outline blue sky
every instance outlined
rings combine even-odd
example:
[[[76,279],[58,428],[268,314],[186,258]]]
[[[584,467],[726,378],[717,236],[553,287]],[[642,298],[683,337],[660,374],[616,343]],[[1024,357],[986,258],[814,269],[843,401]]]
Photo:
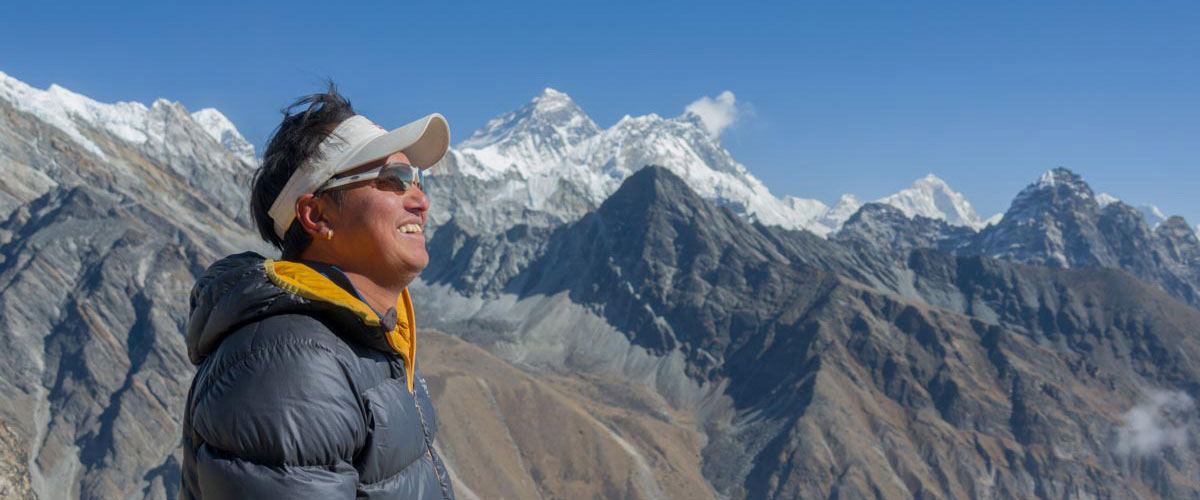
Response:
[[[174,3],[121,1],[86,3],[26,2],[6,6],[0,25],[0,71],[43,89],[53,82],[101,101],[172,99],[193,110],[216,106],[260,149],[278,120],[278,110],[297,96],[316,90],[322,78],[333,78],[361,112],[390,127],[435,110],[448,116],[457,142],[494,116],[515,109],[549,86],[568,93],[603,128],[627,114],[678,115],[690,102],[728,90],[735,94],[738,118],[721,136],[730,151],[777,194],[833,200],[846,191],[870,200],[893,192],[932,172],[966,195],[983,217],[1004,209],[1015,193],[1047,169],[1063,165],[1083,175],[1094,187],[1134,204],[1151,203],[1200,223],[1200,39],[1200,4],[1193,2],[727,2],[403,2],[334,4],[303,2]]]

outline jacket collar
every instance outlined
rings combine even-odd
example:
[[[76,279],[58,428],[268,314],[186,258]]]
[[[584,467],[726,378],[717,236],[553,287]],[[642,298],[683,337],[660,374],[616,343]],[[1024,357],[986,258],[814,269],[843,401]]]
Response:
[[[363,301],[329,278],[303,263],[265,259],[263,267],[270,281],[282,290],[311,301],[327,303],[350,312],[367,326],[381,329],[388,346],[405,361],[406,379],[409,391],[414,390],[415,354],[415,319],[409,291],[404,287],[395,306],[396,316],[382,318]]]

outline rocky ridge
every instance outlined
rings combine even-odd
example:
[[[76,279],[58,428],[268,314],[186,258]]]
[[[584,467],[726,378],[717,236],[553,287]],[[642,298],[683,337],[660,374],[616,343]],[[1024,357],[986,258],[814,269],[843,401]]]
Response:
[[[922,249],[883,254],[869,248],[846,247],[802,233],[746,223],[734,213],[704,201],[668,170],[649,167],[635,174],[596,211],[554,232],[540,257],[510,279],[497,301],[523,303],[561,296],[602,318],[613,331],[591,335],[618,335],[651,357],[683,360],[682,365],[659,365],[655,379],[642,379],[681,411],[692,412],[707,436],[702,468],[718,494],[736,498],[850,497],[921,498],[997,498],[1187,497],[1198,490],[1187,478],[1198,470],[1194,444],[1178,444],[1145,456],[1118,452],[1124,411],[1139,404],[1147,387],[1192,393],[1198,376],[1188,362],[1200,345],[1188,326],[1200,321],[1200,313],[1119,271],[1038,267]],[[622,352],[602,345],[581,346],[568,357],[527,357],[562,339],[564,323],[488,322],[486,309],[459,314],[476,316],[492,330],[460,328],[471,339],[506,337],[520,349],[499,349],[516,362],[553,369],[611,372],[602,358]],[[693,398],[670,393],[682,381],[693,381]],[[556,308],[543,303],[537,313],[552,317]]]
[[[439,169],[451,178],[446,186],[433,185],[434,193],[465,201],[447,207],[446,217],[458,219],[459,227],[474,227],[479,232],[492,232],[521,223],[568,222],[599,206],[629,175],[647,165],[664,166],[685,180],[700,196],[728,207],[751,220],[792,229],[804,228],[822,236],[834,231],[863,204],[848,194],[832,208],[815,199],[772,195],[766,186],[728,153],[717,138],[710,136],[699,117],[689,111],[670,119],[656,115],[626,116],[607,129],[600,129],[567,94],[549,88],[525,106],[489,121],[484,127],[454,147]],[[986,226],[963,196],[952,190],[944,181],[930,174],[905,189],[876,201],[894,206],[910,216],[921,215],[976,229]],[[488,199],[486,206],[468,201]]]
[[[42,92],[2,75],[0,98],[0,160],[7,173],[0,182],[0,321],[6,347],[0,380],[0,420],[9,426],[24,457],[30,490],[41,498],[165,498],[177,496],[178,460],[176,456],[179,410],[192,370],[184,356],[180,330],[187,314],[185,300],[190,283],[205,263],[236,248],[260,247],[245,229],[249,217],[241,191],[251,175],[250,167],[214,140],[179,104],[160,100],[151,105],[98,103],[55,86]]]
[[[952,250],[960,255],[980,255],[1037,265],[1064,268],[1107,268],[1124,270],[1193,306],[1200,306],[1200,268],[1195,265],[1195,254],[1200,251],[1200,242],[1182,217],[1175,216],[1152,227],[1141,211],[1120,201],[1109,201],[1102,205],[1082,177],[1064,168],[1057,168],[1046,173],[1019,193],[1000,222],[987,227]]]

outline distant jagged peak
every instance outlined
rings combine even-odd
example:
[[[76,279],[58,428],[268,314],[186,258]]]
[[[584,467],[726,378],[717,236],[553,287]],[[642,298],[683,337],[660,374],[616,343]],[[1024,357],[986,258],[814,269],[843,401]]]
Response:
[[[980,230],[990,222],[999,221],[998,216],[988,221],[982,220],[962,194],[952,189],[947,182],[931,173],[923,177],[916,179],[909,187],[887,196],[874,200],[874,203],[887,205],[896,209],[908,218],[923,217],[942,221],[952,226],[960,226]],[[833,231],[840,229],[843,224],[867,203],[852,194],[845,194],[818,220]]]
[[[698,116],[692,113],[688,113],[672,118],[666,118],[654,112],[637,116],[625,115],[615,124],[603,132],[607,135],[624,135],[635,134],[641,138],[646,134],[654,134],[684,139],[692,143],[703,143],[708,146],[720,148],[720,143],[709,136],[704,131],[704,125]]]
[[[546,149],[545,153],[560,157],[564,150],[598,133],[600,129],[568,95],[547,86],[541,93],[521,108],[489,120],[483,127],[455,147],[461,150],[482,149],[497,145],[500,149],[510,149],[527,140],[539,141],[538,149]],[[525,153],[537,153],[540,151],[525,151]]]
[[[890,205],[900,210],[908,217],[922,216],[943,221],[956,226],[963,226],[979,229],[986,225],[980,218],[971,205],[961,193],[955,191],[942,179],[931,173],[914,181],[911,186],[892,195],[877,200],[878,202]]]
[[[623,180],[648,165],[659,165],[683,179],[697,194],[764,224],[800,228],[812,219],[804,204],[794,205],[776,197],[705,130],[703,121],[691,114],[668,119],[653,113],[637,116],[626,115],[608,129],[599,129],[566,94],[549,88],[520,109],[496,118],[457,146],[450,155],[460,172],[470,177],[508,183],[509,200],[542,209],[554,210],[551,202],[563,186],[581,195],[585,204],[597,206],[619,187]]]
[[[623,115],[621,119],[608,130],[636,127],[644,127],[664,123],[664,118],[654,112],[643,115],[634,116],[627,114]]]
[[[770,204],[780,217],[787,219],[795,218],[779,199],[769,194],[765,186],[742,165],[714,138],[705,131],[699,120],[662,117],[654,112],[639,116],[624,115],[617,123],[590,139],[570,154],[570,163],[599,169],[604,176],[623,178],[646,165],[655,164],[668,168],[686,180],[693,189],[708,198],[720,198],[750,206]],[[776,219],[764,213],[765,220]],[[749,198],[763,198],[756,201]]]
[[[37,89],[0,71],[0,99],[4,99],[17,109],[32,114],[48,124],[61,130],[87,150],[103,159],[105,155],[99,146],[83,135],[72,117],[74,111],[88,108],[90,104],[98,104],[83,96],[72,92],[56,84],[52,84],[47,90]],[[141,105],[143,113],[145,107]]]
[[[1067,204],[1078,209],[1092,211],[1100,209],[1099,202],[1090,187],[1081,176],[1063,167],[1057,167],[1044,173],[1035,181],[1018,193],[1011,204],[1006,218],[1019,213],[1030,215],[1035,212],[1052,208],[1056,209],[1066,208]]]
[[[864,205],[863,201],[853,194],[845,193],[817,220],[824,229],[824,232],[818,232],[818,234],[824,235],[838,230],[852,216]]]
[[[1028,186],[1024,191],[1064,188],[1072,192],[1080,194],[1085,194],[1089,199],[1095,197],[1089,185],[1084,181],[1083,177],[1062,166],[1060,166],[1043,173],[1036,182]]]
[[[257,160],[254,148],[240,133],[231,121],[223,114],[215,108],[204,108],[191,114],[192,119],[212,138],[249,166],[257,165]]]
[[[912,189],[926,189],[933,190],[935,189],[950,190],[949,186],[944,180],[932,173],[928,173],[927,175],[916,180],[915,180],[911,186]]]
[[[552,111],[563,108],[568,108],[573,106],[578,108],[568,94],[549,87],[543,89],[542,93],[533,99],[532,103],[537,108],[545,112]]]
[[[855,195],[850,193],[845,193],[840,196],[838,201],[829,209],[831,216],[836,216],[843,213],[846,219],[863,206],[865,202],[860,199]]]
[[[230,120],[216,108],[205,108],[191,113],[192,118],[198,123],[205,127],[207,133],[209,127],[219,130],[223,130],[231,128],[235,128]]]
[[[859,209],[865,203],[855,195],[850,193],[845,193],[840,196],[839,199],[830,209],[831,214],[844,213],[847,218]]]
[[[1112,203],[1122,201],[1121,200],[1107,193],[1100,193],[1095,196],[1095,198],[1100,207],[1102,208]]]
[[[102,159],[108,159],[103,150],[84,133],[88,128],[103,131],[125,142],[135,145],[142,145],[148,142],[157,143],[163,141],[161,123],[164,116],[186,116],[186,111],[181,104],[160,98],[154,101],[150,107],[140,102],[129,102],[103,103],[53,83],[45,90],[37,89],[0,71],[0,98],[9,101],[16,109],[32,114],[44,122],[61,130],[88,151]]]

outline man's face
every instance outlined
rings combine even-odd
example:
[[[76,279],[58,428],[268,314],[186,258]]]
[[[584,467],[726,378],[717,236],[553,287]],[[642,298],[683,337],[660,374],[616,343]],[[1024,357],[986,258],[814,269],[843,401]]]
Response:
[[[382,283],[402,279],[406,284],[428,265],[429,258],[425,246],[424,230],[429,201],[421,189],[413,185],[403,192],[392,192],[376,189],[374,181],[365,181],[339,189],[345,192],[345,200],[339,205],[327,204],[330,227],[335,231],[331,241],[332,249],[340,262],[332,262],[345,270],[362,274]],[[347,174],[363,172],[387,163],[410,163],[405,153],[394,153],[385,159],[351,170]],[[420,228],[418,232],[410,231],[413,224]]]

